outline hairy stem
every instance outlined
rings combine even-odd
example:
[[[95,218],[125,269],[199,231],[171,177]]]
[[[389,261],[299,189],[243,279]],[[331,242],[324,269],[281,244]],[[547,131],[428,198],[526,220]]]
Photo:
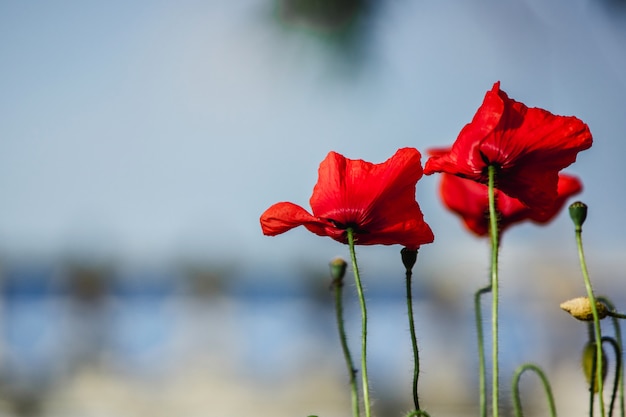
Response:
[[[491,247],[491,282],[492,304],[492,315],[491,319],[492,323],[492,409],[493,417],[498,417],[499,413],[499,358],[498,335],[498,305],[499,301],[498,268],[499,236],[498,217],[495,204],[495,179],[496,167],[491,164],[488,168],[488,176],[489,178],[488,187],[490,227]]]
[[[358,392],[356,377],[357,371],[354,365],[352,357],[348,346],[343,317],[342,293],[343,285],[343,280],[334,280],[333,285],[335,300],[336,318],[342,350],[350,378],[352,411],[354,417],[359,417],[360,415]]]
[[[365,299],[357,262],[355,248],[353,230],[348,227],[347,234],[348,242],[357,292],[361,311],[361,364],[362,386],[365,415],[367,417],[371,417],[371,411],[369,393],[369,385],[367,367],[367,312]]]
[[[487,410],[486,403],[487,405],[486,372],[486,365],[484,341],[484,335],[482,319],[482,314],[481,299],[482,295],[491,292],[491,285],[479,289],[474,295],[475,324],[476,326],[478,343],[479,375],[479,395],[480,417],[487,417]]]
[[[590,302],[593,318],[594,337],[596,345],[596,357],[594,371],[594,376],[597,381],[599,402],[601,417],[605,417],[605,410],[603,394],[603,380],[602,375],[603,365],[602,342],[600,323],[596,303],[596,301],[588,272],[584,254],[582,240],[582,226],[576,225],[575,232],[576,240],[581,268],[588,298]]]
[[[415,328],[412,301],[412,271],[410,268],[406,268],[406,297],[410,331],[412,346],[414,361],[413,384],[412,390],[415,409],[416,411],[420,410],[418,395],[418,383],[420,367],[417,341]]]

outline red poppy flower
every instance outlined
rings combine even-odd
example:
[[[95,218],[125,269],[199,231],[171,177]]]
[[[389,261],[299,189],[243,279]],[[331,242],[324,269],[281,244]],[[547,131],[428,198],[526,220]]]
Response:
[[[488,187],[474,181],[443,173],[440,187],[440,191],[443,202],[450,210],[461,217],[466,227],[478,236],[487,236],[489,231]],[[568,198],[582,191],[582,184],[578,178],[565,174],[560,174],[558,184],[558,197],[548,210],[540,211],[531,208],[525,205],[518,200],[496,190],[496,209],[499,215],[498,220],[500,232],[517,223],[527,220],[540,224],[546,223],[553,219],[562,208]]]
[[[262,214],[260,220],[263,233],[270,236],[278,235],[298,226],[303,226],[317,235],[330,237],[342,243],[347,243],[346,229],[352,228],[356,244],[366,245],[381,244],[400,244],[412,249],[433,241],[434,237],[430,227],[423,221],[423,215],[415,198],[416,183],[423,175],[419,152],[413,148],[404,148],[399,150],[388,160],[380,164],[375,164],[360,160],[352,160],[331,151],[320,165],[318,181],[314,188],[310,202],[312,213],[293,203],[281,202],[273,205]]]
[[[589,148],[592,144],[592,137],[587,125],[576,117],[556,116],[545,110],[537,108],[529,108],[522,103],[510,99],[497,82],[486,95],[484,101],[471,122],[463,128],[454,144],[446,154],[432,156],[427,162],[424,169],[425,174],[444,172],[484,184],[488,183],[488,166],[496,167],[496,187],[511,197],[516,198],[529,207],[542,211],[549,210],[557,197],[558,172],[575,161],[578,152]]]

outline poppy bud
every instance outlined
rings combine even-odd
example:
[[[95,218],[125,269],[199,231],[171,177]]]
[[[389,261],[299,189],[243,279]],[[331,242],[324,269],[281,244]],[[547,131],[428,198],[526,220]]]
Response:
[[[599,388],[598,386],[598,382],[595,377],[594,372],[594,366],[596,359],[596,343],[593,341],[589,341],[585,346],[583,352],[582,361],[583,371],[585,375],[587,381],[590,385],[593,378],[594,384],[592,388],[594,393],[598,392]],[[602,351],[602,381],[604,382],[606,378],[608,369],[608,359],[603,348]]]
[[[575,318],[582,321],[593,321],[593,314],[590,301],[588,297],[579,297],[563,302],[560,306],[560,308],[567,312]],[[599,319],[607,317],[608,311],[606,307],[603,303],[596,301],[596,309]]]
[[[418,249],[409,249],[405,247],[401,251],[401,256],[403,264],[407,270],[407,271],[411,271],[416,262],[418,253]]]
[[[341,282],[345,274],[347,266],[347,262],[341,257],[337,257],[329,262],[331,276],[335,282],[336,281]]]
[[[579,201],[572,203],[569,207],[569,212],[572,219],[577,229],[581,228],[587,216],[587,205]]]

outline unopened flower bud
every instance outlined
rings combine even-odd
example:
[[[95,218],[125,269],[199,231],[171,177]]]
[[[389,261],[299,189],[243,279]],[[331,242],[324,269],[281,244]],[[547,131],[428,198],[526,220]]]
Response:
[[[596,347],[596,343],[593,341],[589,341],[585,346],[583,351],[582,360],[583,371],[587,381],[590,386],[593,379],[594,383],[592,388],[594,393],[598,392],[599,386],[594,369],[597,356]],[[604,384],[608,370],[608,358],[603,348],[602,351],[602,380]]]
[[[582,321],[593,321],[593,315],[591,303],[588,297],[579,297],[563,302],[560,306],[560,308],[567,312],[575,318]],[[608,313],[607,307],[603,303],[596,301],[596,310],[598,314],[598,318],[602,319],[606,317]]]
[[[572,203],[569,207],[569,212],[572,219],[577,229],[581,228],[586,219],[587,215],[587,205],[579,201]]]
[[[345,274],[347,266],[347,262],[341,257],[337,257],[329,262],[331,276],[334,281],[341,282]]]
[[[409,249],[405,247],[401,251],[401,256],[403,264],[405,267],[407,271],[411,271],[416,262],[418,253],[418,249]]]

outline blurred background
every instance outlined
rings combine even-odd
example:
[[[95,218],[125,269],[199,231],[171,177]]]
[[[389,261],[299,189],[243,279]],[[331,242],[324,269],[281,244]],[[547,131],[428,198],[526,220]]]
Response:
[[[586,188],[579,198],[591,206],[583,237],[595,289],[626,309],[626,290],[623,279],[626,227],[623,220],[626,186],[622,157],[626,151],[626,2],[618,0],[398,1],[351,0],[117,1],[0,2],[0,416],[220,416],[349,416],[348,382],[336,332],[327,264],[335,256],[349,257],[345,245],[298,230],[273,238],[262,236],[258,218],[272,203],[288,200],[307,207],[320,162],[331,149],[353,158],[382,162],[403,146],[426,148],[451,144],[481,103],[484,95],[498,79],[511,98],[564,115],[576,115],[590,126],[595,142],[566,172],[581,176]],[[586,415],[587,390],[578,364],[587,329],[558,308],[560,302],[584,293],[571,222],[565,212],[548,226],[519,225],[506,232],[501,255],[502,377],[506,408],[512,371],[524,361],[541,364],[552,379],[560,415]],[[416,195],[437,240],[421,249],[415,272],[415,310],[422,363],[421,402],[433,416],[477,415],[477,373],[472,294],[488,280],[489,250],[486,240],[472,237],[438,202],[436,175],[419,181]],[[399,416],[411,408],[412,357],[404,301],[404,273],[398,247],[362,247],[358,251],[370,309],[370,371],[376,416]],[[346,287],[346,319],[353,352],[358,353],[359,315],[352,285]],[[547,414],[535,380],[522,381],[527,415]]]

